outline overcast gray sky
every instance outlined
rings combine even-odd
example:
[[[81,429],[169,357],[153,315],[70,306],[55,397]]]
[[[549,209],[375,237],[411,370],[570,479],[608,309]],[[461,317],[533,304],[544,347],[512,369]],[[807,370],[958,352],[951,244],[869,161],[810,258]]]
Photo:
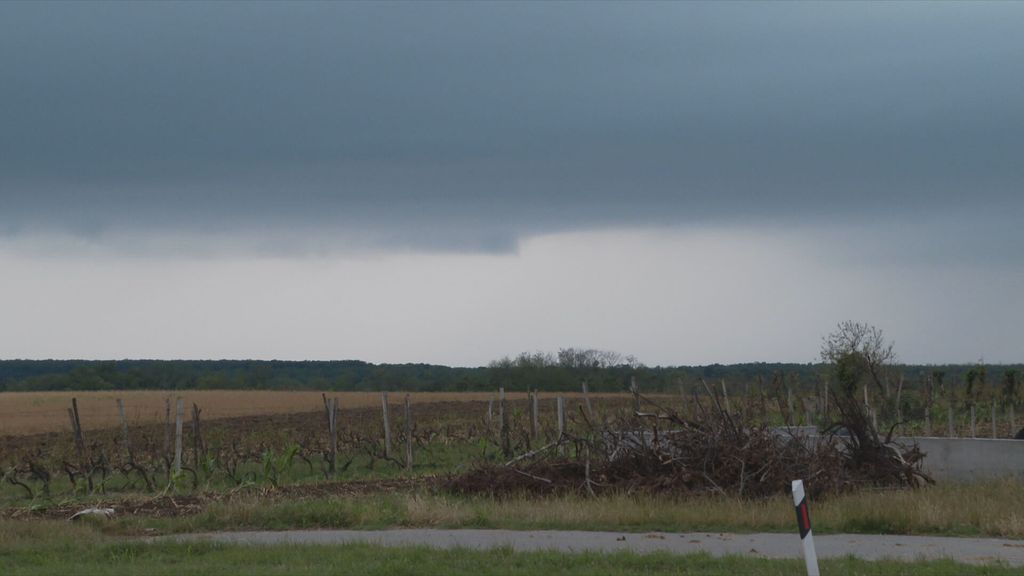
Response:
[[[894,339],[901,358],[909,362],[1021,361],[1024,318],[1024,4],[1014,3],[169,3],[4,3],[0,13],[0,357],[353,358],[474,365],[524,350],[579,346],[616,349],[650,364],[815,360],[821,336],[845,318],[875,323]]]

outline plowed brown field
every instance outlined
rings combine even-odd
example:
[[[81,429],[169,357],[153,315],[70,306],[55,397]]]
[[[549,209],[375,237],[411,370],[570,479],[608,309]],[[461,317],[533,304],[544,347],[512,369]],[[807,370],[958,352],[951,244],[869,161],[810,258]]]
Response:
[[[322,391],[188,390],[181,391],[27,392],[0,392],[0,435],[18,435],[71,430],[68,412],[73,397],[77,399],[83,430],[93,430],[113,427],[120,424],[116,400],[122,398],[126,407],[126,416],[130,425],[164,422],[167,398],[172,400],[183,398],[186,404],[186,419],[192,402],[200,406],[204,420],[234,417],[311,412],[323,409]],[[466,401],[485,401],[497,396],[492,392],[420,392],[410,394],[411,403]],[[328,396],[338,398],[343,409],[381,406],[380,392],[327,392]],[[397,405],[403,401],[405,392],[390,392],[389,403]],[[508,393],[509,400],[526,398],[526,393]],[[553,398],[557,393],[541,393],[541,398]],[[592,397],[622,396],[614,394],[592,394]],[[580,394],[558,393],[567,397],[576,397]]]

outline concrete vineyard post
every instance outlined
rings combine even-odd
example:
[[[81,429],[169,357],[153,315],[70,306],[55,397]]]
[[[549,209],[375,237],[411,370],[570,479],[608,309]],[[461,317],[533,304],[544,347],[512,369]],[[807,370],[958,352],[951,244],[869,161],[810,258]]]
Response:
[[[184,409],[184,399],[178,398],[176,402],[175,437],[175,448],[173,468],[175,474],[181,473],[182,464],[182,440]]]
[[[995,439],[998,437],[997,428],[997,418],[996,403],[994,399],[991,403],[991,426],[992,438]]]
[[[800,538],[802,543],[804,559],[808,576],[820,576],[818,564],[811,526],[807,500],[802,480],[793,480],[792,485],[792,491],[795,507]]]
[[[406,469],[411,471],[413,464],[412,423],[411,417],[410,400],[409,394],[406,394],[404,400],[404,428],[406,440],[405,445],[405,451]]]
[[[635,414],[640,412],[640,402],[639,389],[635,377],[631,377],[630,382],[630,391],[633,397],[634,410]]]
[[[588,384],[587,384],[586,380],[582,380],[582,392],[584,400],[587,417],[592,423],[594,419],[594,414],[589,396]]]
[[[391,458],[392,453],[391,438],[391,431],[389,411],[388,392],[382,392],[381,396],[384,439],[384,449],[386,458]]]
[[[486,417],[487,425],[489,429],[493,428],[493,405],[494,401],[493,398],[489,398],[488,401]]]
[[[725,379],[721,379],[721,385],[724,403],[725,409],[727,414],[732,413],[729,399],[726,387]]]
[[[931,405],[925,407],[925,425],[924,436],[931,436]]]

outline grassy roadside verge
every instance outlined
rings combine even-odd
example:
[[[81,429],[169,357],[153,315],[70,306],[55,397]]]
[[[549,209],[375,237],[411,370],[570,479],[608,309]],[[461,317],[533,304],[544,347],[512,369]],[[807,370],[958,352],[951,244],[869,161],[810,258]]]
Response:
[[[792,503],[787,495],[761,502],[715,497],[680,499],[645,496],[610,496],[593,499],[579,497],[498,499],[457,497],[428,493],[396,492],[342,497],[282,498],[243,497],[225,502],[210,502],[197,514],[167,517],[126,516],[105,524],[105,532],[119,534],[175,533],[248,529],[276,530],[326,528],[372,529],[390,527],[411,527],[541,529],[692,532],[697,531],[752,532],[788,532],[794,530]],[[1024,538],[1024,485],[1013,480],[969,485],[941,485],[913,491],[862,492],[810,503],[816,533],[919,534]],[[0,520],[0,526],[25,522]]]
[[[103,536],[94,526],[28,522],[19,531],[0,526],[0,573],[9,576],[85,574],[97,576],[120,574],[172,575],[177,576],[216,574],[276,575],[281,574],[436,575],[526,575],[558,573],[572,575],[652,575],[665,574],[716,575],[724,574],[781,576],[803,573],[802,560],[772,560],[738,557],[716,558],[702,554],[679,556],[669,554],[514,552],[504,547],[485,551],[459,550],[435,550],[422,547],[386,548],[363,544],[327,546],[298,545],[248,546],[201,543],[149,543]],[[822,561],[822,573],[850,575],[997,576],[1020,573],[1018,569],[1001,566],[967,566],[948,561],[904,563],[891,561],[873,562],[845,558]]]

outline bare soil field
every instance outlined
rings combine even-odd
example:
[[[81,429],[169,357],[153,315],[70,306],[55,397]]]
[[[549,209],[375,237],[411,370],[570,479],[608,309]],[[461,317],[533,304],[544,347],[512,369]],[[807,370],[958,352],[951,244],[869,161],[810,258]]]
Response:
[[[202,390],[171,391],[154,390],[148,391],[0,392],[0,436],[26,435],[71,430],[68,412],[73,397],[77,399],[83,430],[112,428],[120,425],[116,399],[124,400],[128,423],[134,426],[164,422],[167,399],[183,398],[188,408],[194,403],[201,407],[204,420],[262,415],[307,413],[323,409],[322,391]],[[442,402],[483,402],[496,397],[496,393],[480,392],[410,392],[410,401],[415,404]],[[337,398],[342,409],[378,407],[381,401],[380,392],[325,392],[328,396]],[[397,406],[403,402],[405,392],[391,392],[388,402]],[[526,393],[508,393],[509,400],[526,399]],[[612,394],[590,394],[593,398],[621,396]],[[578,397],[573,393],[556,393],[566,397]],[[556,396],[552,393],[541,393],[542,398]]]

